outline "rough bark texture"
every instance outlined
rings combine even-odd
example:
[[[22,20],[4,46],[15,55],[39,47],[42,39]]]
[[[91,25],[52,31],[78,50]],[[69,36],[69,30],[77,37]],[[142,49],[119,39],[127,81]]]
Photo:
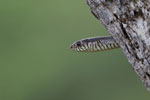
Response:
[[[140,78],[148,90],[150,90],[150,0],[87,0],[87,4],[89,5],[94,16],[102,22],[113,37],[119,44],[121,48],[122,48],[124,53],[128,59],[128,60],[132,65],[134,70]]]

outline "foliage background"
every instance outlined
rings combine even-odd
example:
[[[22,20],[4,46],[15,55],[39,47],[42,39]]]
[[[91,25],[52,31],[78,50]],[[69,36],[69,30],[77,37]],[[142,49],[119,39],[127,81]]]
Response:
[[[91,53],[80,53],[72,52],[69,48],[70,44],[75,41],[87,37],[109,35],[109,34],[104,27],[91,13],[89,8],[86,4],[85,0],[1,0],[0,3],[0,100],[139,100],[143,99],[145,100],[149,100],[150,96],[149,92],[147,92],[145,88],[139,79],[124,55],[120,49],[110,51]]]

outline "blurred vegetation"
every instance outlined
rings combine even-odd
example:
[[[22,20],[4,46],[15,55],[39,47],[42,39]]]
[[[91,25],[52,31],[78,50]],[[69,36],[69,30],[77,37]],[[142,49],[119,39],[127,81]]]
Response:
[[[89,8],[86,4],[85,0],[1,0],[0,3],[0,71],[0,100],[139,100],[143,99],[145,100],[149,100],[150,96],[146,89],[141,82],[134,71],[124,55],[120,49],[110,51],[91,53],[80,53],[72,52],[69,48],[70,44],[75,41],[84,38],[94,36],[101,36],[109,34],[104,27],[91,13]]]

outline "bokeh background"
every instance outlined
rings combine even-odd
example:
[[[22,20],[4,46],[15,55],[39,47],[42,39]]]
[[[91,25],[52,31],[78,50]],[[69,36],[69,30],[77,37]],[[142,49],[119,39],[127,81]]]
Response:
[[[74,52],[69,49],[70,44],[75,41],[87,37],[109,35],[109,34],[104,27],[91,13],[89,8],[86,4],[85,0],[1,0],[0,3],[0,100],[139,100],[143,99],[145,100],[149,100],[150,94],[145,88],[128,62],[121,49],[118,49],[109,51],[92,53],[80,53]]]

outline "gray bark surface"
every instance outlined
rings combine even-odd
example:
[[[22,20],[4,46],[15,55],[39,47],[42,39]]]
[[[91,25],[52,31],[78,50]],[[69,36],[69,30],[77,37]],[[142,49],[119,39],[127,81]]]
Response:
[[[131,63],[132,65],[134,70],[140,78],[148,90],[150,90],[150,0],[87,0],[87,3],[90,7],[91,11],[95,17],[101,21],[113,37],[119,44],[127,58],[130,64]]]

